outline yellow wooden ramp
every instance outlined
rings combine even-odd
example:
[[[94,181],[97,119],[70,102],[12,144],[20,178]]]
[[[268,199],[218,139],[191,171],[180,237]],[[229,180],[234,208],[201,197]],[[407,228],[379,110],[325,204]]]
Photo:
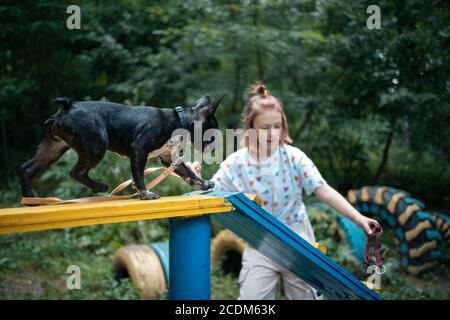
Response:
[[[156,219],[188,217],[216,213],[233,211],[232,203],[226,203],[223,197],[200,195],[191,195],[189,196],[178,196],[162,197],[156,200],[122,200],[93,203],[77,204],[43,205],[45,206],[0,209],[0,234],[6,234],[73,227],[77,227],[93,225]],[[246,195],[252,200],[259,202],[259,198],[254,195]]]

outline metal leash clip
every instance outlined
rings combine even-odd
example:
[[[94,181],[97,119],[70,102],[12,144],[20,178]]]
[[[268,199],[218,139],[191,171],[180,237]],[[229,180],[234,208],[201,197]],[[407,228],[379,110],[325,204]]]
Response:
[[[174,161],[170,164],[170,168],[172,169],[174,169],[182,162],[182,158],[176,158],[178,159]]]

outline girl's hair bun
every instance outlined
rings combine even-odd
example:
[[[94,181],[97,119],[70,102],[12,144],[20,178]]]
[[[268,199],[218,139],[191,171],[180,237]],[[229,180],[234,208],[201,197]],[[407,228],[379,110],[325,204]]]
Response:
[[[270,94],[265,85],[263,81],[259,81],[251,88],[253,89],[252,91],[255,95],[259,95],[263,97],[266,97],[270,95]]]

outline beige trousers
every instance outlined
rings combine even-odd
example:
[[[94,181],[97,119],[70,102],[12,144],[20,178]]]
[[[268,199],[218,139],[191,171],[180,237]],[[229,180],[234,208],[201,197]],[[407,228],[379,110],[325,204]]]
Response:
[[[286,299],[293,300],[313,300],[322,299],[322,295],[318,296],[316,290],[294,274],[270,259],[249,245],[247,243],[242,256],[242,267],[238,279],[240,286],[240,292],[238,300],[275,300],[277,292],[282,290]],[[289,227],[293,230],[293,231],[309,242],[315,242],[315,236],[309,219]]]

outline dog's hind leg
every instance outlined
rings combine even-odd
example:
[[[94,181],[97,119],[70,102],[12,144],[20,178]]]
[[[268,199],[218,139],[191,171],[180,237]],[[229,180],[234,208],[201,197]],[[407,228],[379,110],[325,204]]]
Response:
[[[25,163],[20,167],[21,187],[23,197],[35,197],[36,195],[32,188],[32,181],[34,177],[59,159],[70,147],[65,141],[56,137],[52,136],[49,132],[45,132],[44,137],[40,144],[34,157]]]
[[[70,172],[70,176],[74,179],[80,182],[89,188],[95,193],[100,192],[106,192],[108,189],[108,185],[92,180],[89,176],[89,171],[97,165],[103,158],[106,151],[106,147],[97,146],[96,150],[88,150],[76,148],[77,153],[79,158],[78,161],[74,167]]]

